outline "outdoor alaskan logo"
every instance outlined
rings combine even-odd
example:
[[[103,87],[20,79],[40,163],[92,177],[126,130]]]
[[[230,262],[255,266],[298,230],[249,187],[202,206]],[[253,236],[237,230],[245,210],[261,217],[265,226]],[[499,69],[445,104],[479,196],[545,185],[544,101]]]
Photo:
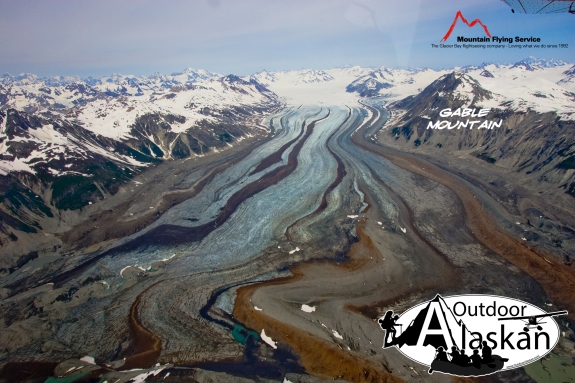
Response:
[[[515,299],[490,295],[463,295],[444,297],[437,295],[434,299],[414,306],[400,315],[394,315],[393,311],[389,311],[377,321],[385,332],[383,348],[395,347],[407,357],[429,367],[428,373],[439,372],[460,376],[480,376],[520,367],[539,360],[551,351],[558,342],[560,334],[559,327],[553,317],[567,314],[567,311],[546,312],[531,304]]]

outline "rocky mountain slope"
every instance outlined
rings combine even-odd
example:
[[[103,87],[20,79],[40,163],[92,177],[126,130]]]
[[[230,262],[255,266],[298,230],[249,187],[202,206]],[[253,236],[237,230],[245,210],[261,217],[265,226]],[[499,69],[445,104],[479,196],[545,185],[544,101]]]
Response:
[[[363,96],[384,96],[393,115],[379,136],[382,141],[405,149],[436,155],[448,153],[454,155],[475,158],[490,166],[523,174],[526,182],[530,182],[537,188],[558,187],[575,196],[574,159],[575,95],[573,65],[560,60],[547,60],[530,57],[512,64],[484,63],[478,66],[466,66],[443,71],[381,68],[359,78],[347,86],[347,91]],[[439,113],[446,108],[455,111],[461,108],[485,108],[489,112],[482,118],[463,117],[459,114],[443,117]],[[454,125],[459,121],[464,123],[469,119],[480,121],[474,128]],[[485,120],[490,124],[491,129],[478,129]],[[442,122],[440,129],[427,129]]]
[[[391,117],[382,129],[370,138],[385,146],[416,154],[462,180],[479,195],[490,196],[482,205],[496,216],[510,219],[510,223],[501,225],[502,229],[518,236],[527,247],[536,246],[556,255],[567,265],[572,265],[575,233],[572,208],[575,191],[575,100],[570,78],[573,65],[561,62],[527,59],[512,65],[487,63],[476,67],[455,68],[429,84],[420,92],[402,97],[387,98],[386,109],[391,112]],[[490,201],[495,201],[503,208],[495,208]],[[420,169],[425,173],[426,166]]]
[[[74,211],[115,194],[121,186],[141,171],[160,162],[208,155],[226,150],[245,138],[267,134],[267,129],[259,125],[262,115],[281,104],[277,96],[255,80],[245,81],[235,75],[221,76],[204,71],[188,70],[168,76],[156,74],[149,77],[115,75],[101,79],[55,78],[41,78],[28,74],[18,76],[4,75],[0,82],[0,217],[0,244],[7,253],[11,243],[18,242],[14,253],[34,252],[35,246],[25,244],[39,242],[30,238],[40,236],[43,242],[61,226],[67,227],[66,211]],[[0,266],[0,270],[9,270],[18,264],[18,259],[7,257]]]
[[[442,156],[447,153],[464,158],[476,158],[488,166],[521,174],[526,183],[531,183],[541,189],[552,187],[560,188],[575,197],[575,142],[573,112],[575,104],[571,93],[552,84],[540,91],[525,92],[521,97],[509,97],[487,89],[484,84],[492,79],[479,80],[468,73],[452,72],[441,77],[429,85],[420,93],[389,104],[392,116],[385,129],[379,132],[379,139],[396,146],[434,156]],[[461,116],[464,108],[474,110],[472,116]],[[476,116],[482,108],[486,109],[486,116]],[[519,91],[510,87],[504,90],[509,94]],[[474,125],[461,126],[468,121],[479,121]],[[529,69],[516,66],[515,70],[525,71]],[[453,115],[445,114],[444,110],[457,113]],[[482,129],[483,122],[488,122]]]

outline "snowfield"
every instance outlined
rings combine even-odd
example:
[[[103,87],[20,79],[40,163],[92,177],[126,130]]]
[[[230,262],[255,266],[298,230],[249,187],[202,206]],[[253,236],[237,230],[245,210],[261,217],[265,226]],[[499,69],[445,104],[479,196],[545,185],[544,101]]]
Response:
[[[215,115],[221,114],[221,110],[237,106],[253,106],[263,104],[269,100],[259,92],[254,85],[244,87],[240,90],[227,81],[228,77],[221,79],[213,79],[202,81],[190,87],[176,86],[169,89],[149,91],[142,96],[131,96],[120,99],[101,99],[87,105],[79,110],[77,118],[85,128],[103,136],[118,139],[129,137],[130,127],[138,116],[149,113],[155,113],[172,114],[185,117],[187,121],[183,124],[174,123],[171,127],[173,132],[178,133],[185,132],[201,120],[214,121],[218,120],[215,116],[206,114],[206,107]]]
[[[510,102],[507,107],[519,111],[531,109],[542,113],[556,111],[562,119],[575,119],[575,83],[566,76],[565,72],[571,68],[571,64],[564,64],[549,68],[540,68],[529,70],[523,67],[501,66],[490,64],[485,67],[494,77],[481,76],[482,70],[477,70],[466,73],[479,82],[483,88],[493,93],[495,97],[491,100],[482,102],[481,105],[486,108],[492,108],[501,107],[501,103]]]
[[[287,105],[357,105],[357,95],[355,94],[346,92],[346,86],[353,81],[359,76],[369,73],[372,69],[356,66],[349,68],[338,68],[321,71],[311,70],[284,71],[278,72],[261,72],[245,78],[246,79],[252,78],[261,83],[282,98]]]

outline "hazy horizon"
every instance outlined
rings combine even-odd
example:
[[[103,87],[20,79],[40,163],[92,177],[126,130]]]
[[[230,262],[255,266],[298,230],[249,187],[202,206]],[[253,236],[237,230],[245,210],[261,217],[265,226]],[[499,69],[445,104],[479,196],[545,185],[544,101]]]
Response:
[[[160,72],[146,73],[139,74],[131,73],[122,73],[118,72],[106,74],[99,76],[89,75],[72,75],[62,74],[42,76],[32,72],[11,73],[7,72],[3,73],[0,77],[7,75],[10,75],[14,77],[25,75],[35,75],[39,78],[72,77],[83,79],[93,78],[98,79],[117,75],[128,76],[138,76],[149,77],[157,74],[167,76],[179,74],[186,70],[186,69],[201,70],[224,76],[230,75],[245,76],[252,75],[263,71],[272,72],[284,72],[302,70],[329,70],[357,66],[355,65],[344,64],[344,65],[325,68],[305,68],[270,70],[265,69],[255,72],[242,74],[234,73],[221,73],[209,70],[209,68],[196,68],[189,66],[183,69],[164,73]],[[451,67],[441,67],[437,68],[427,67],[397,66],[393,67],[389,66],[361,66],[362,68],[373,69],[385,68],[398,69],[422,69],[429,68],[438,71],[462,67],[462,65],[456,65]],[[557,59],[554,57],[542,57],[528,56],[514,62],[487,62],[490,63],[501,65],[511,65],[518,62],[532,57],[543,60],[548,60]],[[464,66],[478,66],[484,64],[485,62],[476,63],[467,64]],[[564,60],[568,65],[575,64],[575,60],[569,62]]]

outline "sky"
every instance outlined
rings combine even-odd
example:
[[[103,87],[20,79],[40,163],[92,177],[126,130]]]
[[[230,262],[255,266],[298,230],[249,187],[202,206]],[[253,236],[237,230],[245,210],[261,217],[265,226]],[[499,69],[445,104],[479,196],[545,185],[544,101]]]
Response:
[[[168,74],[192,67],[224,74],[246,75],[263,70],[324,69],[346,65],[359,65],[369,67],[430,67],[436,69],[487,62],[515,62],[529,56],[560,59],[575,63],[575,15],[565,14],[531,15],[512,13],[510,7],[498,0],[439,1],[435,0],[123,0],[0,0],[0,73],[18,74],[28,72],[43,76],[103,76],[115,73],[146,75],[156,72]],[[540,37],[543,44],[567,44],[571,48],[449,49],[432,48],[431,44],[439,44],[459,9],[469,21],[478,18],[487,25],[492,35],[510,37]],[[447,43],[455,43],[457,36],[476,37],[485,35],[479,27],[470,28],[459,22]]]

